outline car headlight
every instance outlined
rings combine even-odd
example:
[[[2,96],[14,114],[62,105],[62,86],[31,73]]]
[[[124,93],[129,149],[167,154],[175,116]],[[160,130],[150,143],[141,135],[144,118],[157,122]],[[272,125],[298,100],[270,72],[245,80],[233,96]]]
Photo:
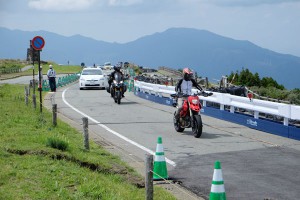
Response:
[[[104,78],[100,78],[99,81],[104,80]]]
[[[85,79],[84,78],[80,78],[80,81],[85,81]]]
[[[116,80],[112,81],[115,83],[113,84],[117,84],[117,81]]]

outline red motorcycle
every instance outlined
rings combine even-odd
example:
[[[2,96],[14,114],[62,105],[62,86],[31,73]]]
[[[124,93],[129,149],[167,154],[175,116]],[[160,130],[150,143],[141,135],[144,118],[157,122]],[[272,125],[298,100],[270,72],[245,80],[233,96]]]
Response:
[[[177,99],[180,98],[184,98],[183,104],[181,109],[175,111],[173,119],[174,125],[175,130],[178,132],[183,132],[185,128],[192,128],[192,132],[194,136],[194,137],[199,138],[202,134],[202,127],[203,129],[202,119],[200,113],[202,106],[199,99],[198,95],[209,96],[213,95],[211,94],[213,93],[207,93],[203,92],[201,93],[197,93],[192,95],[178,94],[172,94],[171,97],[174,98],[175,102],[172,106],[177,107]],[[177,113],[180,112],[179,115],[179,120]]]

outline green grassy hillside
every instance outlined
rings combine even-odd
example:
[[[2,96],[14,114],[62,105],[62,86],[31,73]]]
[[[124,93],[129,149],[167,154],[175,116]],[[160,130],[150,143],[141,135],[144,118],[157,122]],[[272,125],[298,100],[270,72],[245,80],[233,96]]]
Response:
[[[51,113],[44,109],[42,114],[30,104],[26,107],[24,99],[24,86],[6,85],[0,85],[0,179],[0,199],[10,200],[27,199],[105,199],[109,200],[114,199],[145,199],[145,195],[144,180],[131,168],[121,161],[119,157],[112,155],[91,141],[89,151],[84,149],[82,134],[77,131],[73,128],[59,120],[57,126],[52,126],[52,117]],[[154,192],[154,199],[176,199],[163,189],[159,187],[155,187]]]

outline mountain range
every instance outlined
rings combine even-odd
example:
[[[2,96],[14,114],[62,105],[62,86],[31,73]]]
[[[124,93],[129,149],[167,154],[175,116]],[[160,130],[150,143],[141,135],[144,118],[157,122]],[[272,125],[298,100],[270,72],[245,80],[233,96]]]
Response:
[[[120,61],[134,63],[140,66],[152,68],[156,68],[164,66],[176,69],[180,68],[189,67],[196,71],[200,77],[207,77],[211,80],[216,79],[220,79],[222,75],[229,75],[231,72],[240,71],[247,68],[253,73],[258,73],[261,77],[271,77],[279,83],[283,85],[288,89],[299,88],[300,84],[299,73],[300,75],[300,57],[287,54],[282,54],[258,46],[248,41],[237,40],[221,36],[208,31],[188,28],[171,28],[163,32],[142,37],[134,41],[126,43],[113,43],[97,40],[79,35],[76,35],[68,37],[45,31],[30,31],[12,30],[0,27],[0,58],[5,59],[26,59],[27,49],[29,47],[31,39],[38,35],[43,37],[45,41],[45,45],[41,53],[41,59],[58,63],[66,64],[79,65],[83,62],[90,65],[94,64],[103,64],[106,62],[116,63]]]

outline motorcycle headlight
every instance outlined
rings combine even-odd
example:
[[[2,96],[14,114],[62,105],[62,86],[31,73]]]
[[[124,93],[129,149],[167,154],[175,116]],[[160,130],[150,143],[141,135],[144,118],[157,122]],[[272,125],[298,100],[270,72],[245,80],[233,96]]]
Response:
[[[113,84],[117,84],[117,81],[116,80],[112,81],[115,83]]]
[[[120,84],[123,84],[123,81],[120,81]]]
[[[196,99],[192,99],[192,103],[195,104],[199,104],[199,100]]]

